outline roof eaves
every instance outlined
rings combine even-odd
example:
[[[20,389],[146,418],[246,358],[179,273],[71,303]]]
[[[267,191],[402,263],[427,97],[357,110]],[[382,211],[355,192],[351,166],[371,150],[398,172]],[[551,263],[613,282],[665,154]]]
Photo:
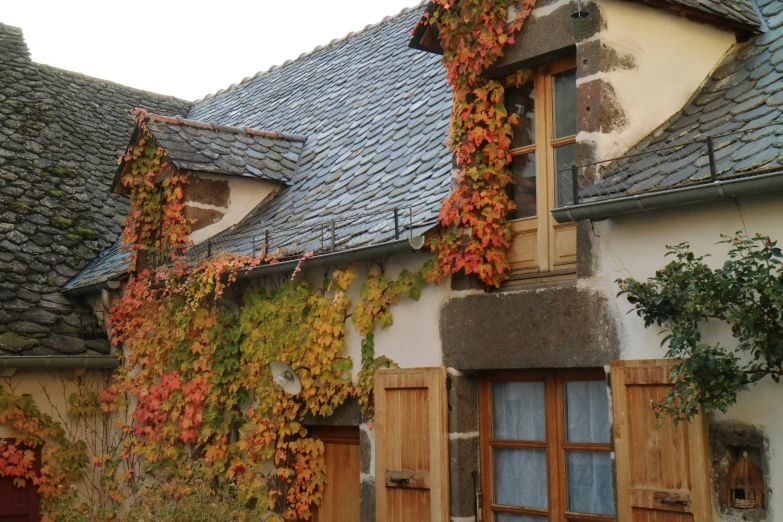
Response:
[[[631,0],[631,1],[649,6],[649,7],[666,11],[676,16],[697,22],[704,23],[725,29],[736,34],[746,37],[761,32],[762,25],[761,21],[754,24],[747,23],[711,12],[705,9],[697,9],[686,5],[682,3],[670,0]]]
[[[353,261],[390,255],[397,253],[415,253],[421,251],[424,245],[424,235],[436,227],[437,223],[431,223],[416,226],[410,237],[373,244],[336,252],[325,252],[304,260],[296,259],[275,263],[264,264],[252,269],[242,271],[238,274],[237,279],[245,279],[261,277],[292,271],[299,266],[304,269],[349,261]],[[80,277],[76,275],[63,291],[66,296],[81,296],[99,293],[101,289],[108,288],[107,281],[123,276],[108,275],[99,281],[80,286],[71,284]]]
[[[443,51],[439,41],[437,28],[428,23],[430,17],[436,8],[436,3],[430,2],[421,18],[412,30],[412,37],[408,45],[410,48],[435,54],[442,55]]]

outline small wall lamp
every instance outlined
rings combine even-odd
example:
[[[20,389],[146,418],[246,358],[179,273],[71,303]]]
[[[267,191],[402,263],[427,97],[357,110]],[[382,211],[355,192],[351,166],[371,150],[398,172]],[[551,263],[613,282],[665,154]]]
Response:
[[[272,361],[270,364],[271,371],[273,376],[273,381],[279,385],[288,395],[298,395],[302,389],[301,381],[296,372],[299,368],[295,369],[288,365],[280,361]]]

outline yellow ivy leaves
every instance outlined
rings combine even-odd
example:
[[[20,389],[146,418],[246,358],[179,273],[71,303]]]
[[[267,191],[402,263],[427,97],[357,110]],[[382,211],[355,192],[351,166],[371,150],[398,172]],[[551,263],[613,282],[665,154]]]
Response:
[[[363,336],[361,348],[362,364],[357,376],[356,393],[364,415],[372,423],[374,378],[377,369],[397,366],[392,360],[384,356],[375,357],[374,332],[377,325],[382,329],[392,326],[393,320],[391,307],[399,303],[402,296],[418,301],[425,283],[439,280],[439,275],[434,260],[428,260],[420,270],[413,272],[402,270],[396,281],[386,278],[379,266],[369,270],[368,279],[361,288],[360,297],[353,310],[352,321],[359,334]]]

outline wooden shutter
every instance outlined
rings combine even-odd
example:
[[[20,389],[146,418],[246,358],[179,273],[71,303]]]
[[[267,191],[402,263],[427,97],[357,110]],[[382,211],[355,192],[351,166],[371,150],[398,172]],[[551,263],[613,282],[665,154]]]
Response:
[[[446,371],[444,367],[382,370],[377,373],[375,383],[376,437],[376,513],[378,522],[440,522],[449,520],[448,437],[446,384]]]
[[[681,422],[677,425],[670,419],[664,419],[661,428],[649,402],[662,400],[671,385],[669,376],[674,360],[633,360],[629,361],[611,361],[612,404],[617,476],[617,520],[640,522],[710,522],[712,518],[706,420],[701,414],[693,418],[691,423]]]

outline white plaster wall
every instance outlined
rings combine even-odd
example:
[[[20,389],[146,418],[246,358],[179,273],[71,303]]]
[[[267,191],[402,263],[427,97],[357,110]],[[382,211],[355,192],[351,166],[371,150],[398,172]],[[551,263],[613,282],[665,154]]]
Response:
[[[439,309],[442,302],[448,298],[450,285],[447,280],[443,285],[426,285],[423,289],[419,301],[414,301],[405,296],[401,298],[400,303],[392,307],[393,324],[385,329],[375,328],[375,356],[385,355],[404,368],[442,366],[442,351],[438,326]],[[425,253],[416,254],[399,254],[389,257],[384,266],[385,274],[388,279],[397,279],[401,270],[417,271],[431,256]],[[361,337],[348,318],[346,334],[346,354],[354,360],[354,379],[361,368]],[[348,295],[353,305],[360,300],[360,288],[367,279],[367,275],[370,265],[364,261],[358,261],[353,263],[358,276],[349,289]],[[323,276],[323,269],[314,268],[312,276],[320,280]]]
[[[222,176],[199,173],[197,177],[212,180],[228,181],[230,196],[228,207],[219,207],[189,200],[186,205],[197,208],[216,210],[224,213],[223,218],[218,222],[193,232],[189,237],[196,245],[236,224],[248,214],[265,199],[276,191],[280,186],[276,183],[265,180],[234,176]]]
[[[385,329],[376,326],[375,335],[375,356],[385,355],[403,368],[442,366],[442,350],[439,332],[439,311],[441,304],[449,297],[450,285],[447,279],[442,285],[425,285],[417,302],[404,295],[398,304],[390,307],[393,317],[393,324]],[[421,252],[416,254],[401,253],[389,257],[384,265],[384,272],[387,278],[396,280],[401,270],[416,271],[430,258],[430,254]],[[346,349],[341,356],[350,356],[354,362],[353,373],[354,381],[361,367],[361,338],[349,318],[346,323]],[[352,263],[359,277],[349,286],[348,296],[351,301],[351,311],[360,298],[360,291],[371,265],[366,261],[356,261]],[[330,266],[327,268],[317,267],[307,271],[306,278],[313,284],[318,285],[337,268],[345,268]]]
[[[603,292],[616,303],[615,318],[619,328],[623,359],[664,358],[665,349],[660,346],[661,337],[657,328],[645,329],[643,322],[635,313],[627,314],[631,307],[625,298],[617,298],[618,287],[612,282],[619,277],[631,276],[639,280],[653,276],[656,271],[670,261],[664,258],[665,246],[688,241],[697,254],[711,254],[707,261],[712,266],[720,266],[726,259],[727,245],[716,245],[721,233],[730,234],[743,229],[752,236],[758,233],[783,241],[783,192],[740,199],[737,203],[726,200],[652,212],[631,214],[595,223],[595,229],[600,238],[594,238],[594,254],[597,260],[597,273],[595,277],[579,283]],[[712,413],[712,420],[734,420],[764,426],[770,439],[771,453],[771,520],[783,520],[783,508],[778,507],[783,501],[783,449],[783,384],[776,384],[769,379],[740,394],[737,404],[731,407],[726,414]],[[721,333],[714,330],[710,333],[726,345],[735,344],[728,331]]]
[[[603,55],[609,46],[620,55],[631,57],[637,66],[631,69],[620,68],[597,75],[613,87],[627,118],[627,125],[620,130],[598,136],[599,153],[602,158],[616,157],[627,150],[682,108],[691,96],[723,58],[736,40],[735,36],[707,25],[689,21],[644,5],[620,0],[597,0],[604,26],[600,34]],[[589,81],[597,78],[592,76],[580,81]]]

